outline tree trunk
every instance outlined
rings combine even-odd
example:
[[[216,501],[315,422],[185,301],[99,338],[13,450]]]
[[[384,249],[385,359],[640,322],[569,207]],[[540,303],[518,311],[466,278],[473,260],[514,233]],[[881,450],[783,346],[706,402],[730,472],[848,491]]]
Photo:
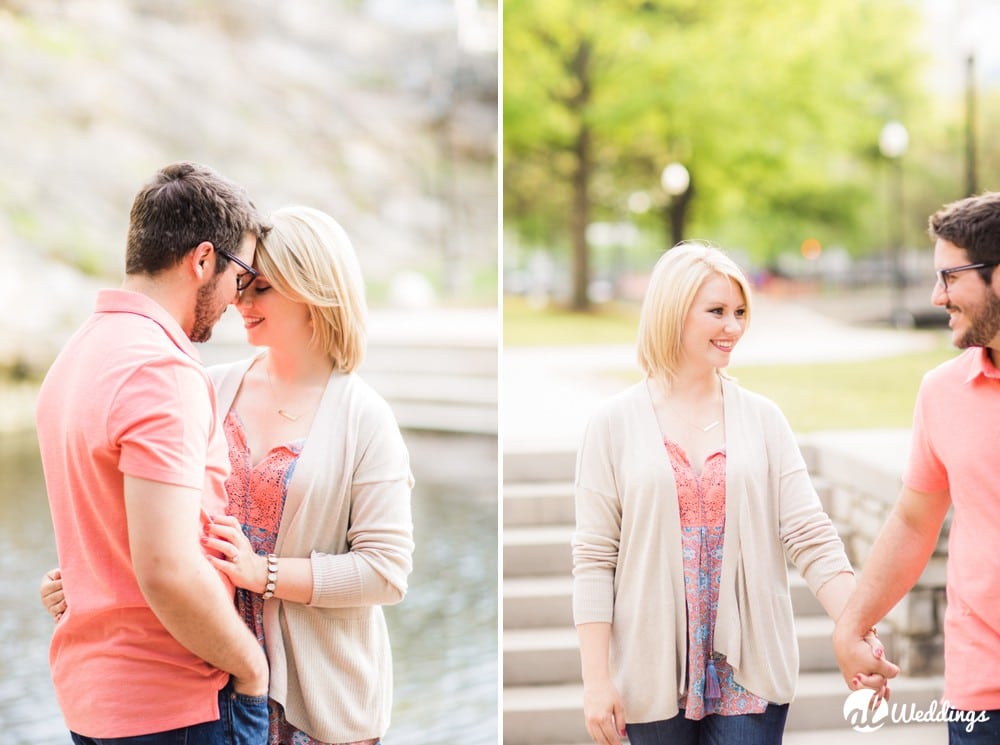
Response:
[[[572,180],[573,188],[573,199],[570,223],[573,262],[572,267],[572,310],[585,311],[590,308],[589,293],[590,269],[586,232],[590,217],[590,208],[589,185],[591,167],[590,158],[590,132],[587,125],[583,124],[574,148],[577,160]]]
[[[569,70],[578,83],[577,91],[567,102],[579,124],[578,134],[573,146],[576,163],[572,178],[573,193],[570,220],[573,265],[571,309],[584,312],[590,308],[588,288],[590,280],[589,255],[586,233],[590,218],[591,203],[589,190],[592,167],[591,156],[591,130],[586,118],[591,92],[590,62],[593,47],[588,39],[582,39],[569,64]]]

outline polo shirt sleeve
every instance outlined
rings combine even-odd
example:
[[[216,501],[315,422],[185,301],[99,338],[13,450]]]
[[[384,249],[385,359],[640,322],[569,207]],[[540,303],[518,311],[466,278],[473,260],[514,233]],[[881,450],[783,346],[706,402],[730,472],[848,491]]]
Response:
[[[149,361],[123,381],[113,400],[108,415],[108,439],[120,454],[118,468],[124,474],[157,482],[202,490],[205,484],[206,462],[213,415],[207,378],[198,370],[172,359]]]
[[[931,436],[933,429],[929,426],[927,408],[932,396],[930,389],[929,377],[925,376],[919,389],[914,411],[909,459],[902,478],[904,485],[913,490],[928,493],[941,491],[950,488],[947,471],[937,453]]]

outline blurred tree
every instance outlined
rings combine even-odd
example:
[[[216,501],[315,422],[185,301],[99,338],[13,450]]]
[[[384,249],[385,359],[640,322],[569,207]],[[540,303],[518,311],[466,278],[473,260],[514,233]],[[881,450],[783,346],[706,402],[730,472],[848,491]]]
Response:
[[[762,263],[811,236],[855,250],[870,245],[862,230],[869,226],[878,133],[887,118],[904,119],[916,100],[920,58],[915,48],[917,9],[907,0],[805,0],[791,4],[778,0],[547,0],[507,0],[504,4],[504,222],[528,241],[572,246],[572,307],[586,309],[589,274],[586,226],[595,219],[621,219],[628,193],[647,190],[661,208],[647,213],[646,223],[670,210],[658,185],[660,170],[672,160],[685,164],[698,188],[689,215],[698,236],[729,246],[740,246]]]

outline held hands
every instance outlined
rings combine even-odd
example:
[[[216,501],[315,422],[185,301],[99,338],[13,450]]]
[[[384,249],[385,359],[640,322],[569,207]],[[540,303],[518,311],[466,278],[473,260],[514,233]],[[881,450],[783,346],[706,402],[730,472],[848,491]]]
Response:
[[[894,678],[900,672],[900,668],[886,659],[884,647],[872,628],[861,633],[849,631],[842,623],[838,623],[833,634],[833,646],[842,675],[851,689],[870,688],[877,691],[871,702],[871,708],[877,707],[883,699],[887,700],[890,694],[888,679]]]
[[[67,604],[63,590],[61,571],[58,567],[46,572],[42,579],[39,590],[42,603],[45,609],[57,623],[59,621],[67,609]]]
[[[587,730],[596,745],[620,745],[620,739],[625,737],[625,720],[623,703],[619,693],[611,681],[606,679],[602,681],[584,686],[584,712]]]
[[[891,692],[889,687],[887,677],[893,677],[877,673],[871,674],[858,673],[851,680],[849,684],[852,689],[869,688],[876,691],[869,704],[869,708],[873,710],[879,706],[883,700],[888,700]],[[884,647],[873,626],[863,639],[870,649],[872,655],[877,659],[885,662],[895,668],[898,674],[898,668],[886,659]]]
[[[225,516],[213,516],[212,522],[207,525],[201,540],[208,559],[215,568],[227,576],[238,587],[256,592],[263,592],[267,581],[267,557],[255,553],[239,522],[235,517]]]

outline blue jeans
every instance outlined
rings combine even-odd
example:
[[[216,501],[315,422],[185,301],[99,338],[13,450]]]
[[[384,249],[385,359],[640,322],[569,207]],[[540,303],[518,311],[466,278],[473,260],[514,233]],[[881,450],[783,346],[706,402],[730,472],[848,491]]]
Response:
[[[89,738],[71,732],[73,744],[78,745],[266,745],[268,739],[269,717],[267,695],[255,697],[235,693],[230,682],[219,693],[219,704],[220,716],[218,720],[158,733],[122,738]]]
[[[630,745],[781,745],[789,704],[780,705],[770,704],[763,713],[728,716],[712,714],[700,720],[688,720],[684,718],[684,709],[671,719],[648,723],[625,725]]]
[[[1000,710],[966,711],[948,708],[948,720],[949,745],[976,745],[1000,743]]]

